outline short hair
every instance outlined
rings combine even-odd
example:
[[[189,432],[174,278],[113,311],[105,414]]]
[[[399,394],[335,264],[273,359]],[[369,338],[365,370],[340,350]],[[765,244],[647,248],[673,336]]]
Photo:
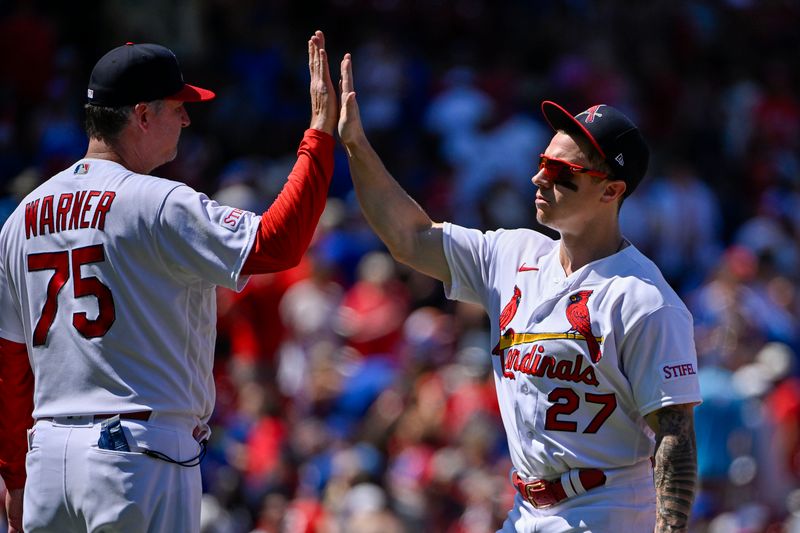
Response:
[[[85,104],[85,116],[84,127],[89,139],[95,139],[103,141],[109,144],[114,144],[118,139],[124,127],[127,123],[133,110],[133,106],[110,107]]]
[[[112,145],[116,142],[134,110],[135,105],[113,107],[85,104],[85,115],[84,128],[89,138],[100,140]],[[163,107],[164,100],[157,100],[146,103],[153,107],[156,113],[160,113]]]
[[[573,139],[587,158],[591,169],[601,171],[609,175],[607,179],[615,179],[613,170],[594,145],[589,142],[585,137],[572,134],[563,130],[556,130],[560,133],[567,135]]]

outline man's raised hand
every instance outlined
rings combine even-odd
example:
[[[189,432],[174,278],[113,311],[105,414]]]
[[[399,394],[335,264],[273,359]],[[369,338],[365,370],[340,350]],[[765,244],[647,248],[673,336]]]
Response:
[[[328,56],[325,47],[325,39],[322,31],[317,30],[308,42],[310,81],[311,111],[311,119],[310,128],[320,130],[333,135],[335,130],[338,117],[338,112],[335,92],[329,71]]]
[[[349,146],[366,139],[361,120],[354,87],[352,69],[352,60],[351,56],[348,52],[344,57],[341,63],[341,78],[340,82],[341,98],[341,108],[338,125],[338,130],[341,141],[350,155],[351,151]]]

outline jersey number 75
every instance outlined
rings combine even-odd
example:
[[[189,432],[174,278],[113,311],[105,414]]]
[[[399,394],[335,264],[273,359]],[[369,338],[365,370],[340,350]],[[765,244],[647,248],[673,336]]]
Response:
[[[33,333],[33,346],[40,346],[46,343],[48,333],[55,319],[58,309],[58,295],[72,274],[73,280],[73,291],[75,299],[92,295],[97,299],[99,312],[95,319],[88,319],[85,312],[73,312],[72,323],[76,330],[87,338],[101,337],[106,334],[115,321],[114,301],[110,289],[94,276],[82,277],[80,269],[83,265],[105,261],[104,246],[99,244],[66,251],[40,253],[27,255],[27,265],[29,272],[47,270],[55,270],[47,286],[46,298],[40,316]]]

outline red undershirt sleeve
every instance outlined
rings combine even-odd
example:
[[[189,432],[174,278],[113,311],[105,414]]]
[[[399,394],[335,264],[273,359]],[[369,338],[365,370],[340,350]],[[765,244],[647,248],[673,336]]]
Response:
[[[25,463],[27,448],[27,429],[33,426],[33,385],[34,381],[25,345],[0,338],[0,415],[0,470],[0,475],[9,489],[23,488],[26,480]]]
[[[280,194],[267,211],[263,213],[253,246],[241,271],[241,275],[248,275],[281,271],[295,266],[299,263],[310,242],[325,205],[334,165],[333,153],[335,141],[331,135],[315,129],[307,129],[298,149],[298,158]]]

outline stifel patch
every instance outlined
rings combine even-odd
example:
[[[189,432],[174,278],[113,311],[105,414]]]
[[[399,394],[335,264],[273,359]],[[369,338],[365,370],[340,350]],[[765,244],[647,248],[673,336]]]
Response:
[[[220,225],[231,231],[235,231],[242,219],[244,212],[242,209],[236,208],[232,208],[227,211],[225,215],[220,221]]]
[[[663,364],[659,369],[662,382],[672,381],[678,379],[694,375],[696,375],[696,368],[695,363],[683,361],[671,361]]]

